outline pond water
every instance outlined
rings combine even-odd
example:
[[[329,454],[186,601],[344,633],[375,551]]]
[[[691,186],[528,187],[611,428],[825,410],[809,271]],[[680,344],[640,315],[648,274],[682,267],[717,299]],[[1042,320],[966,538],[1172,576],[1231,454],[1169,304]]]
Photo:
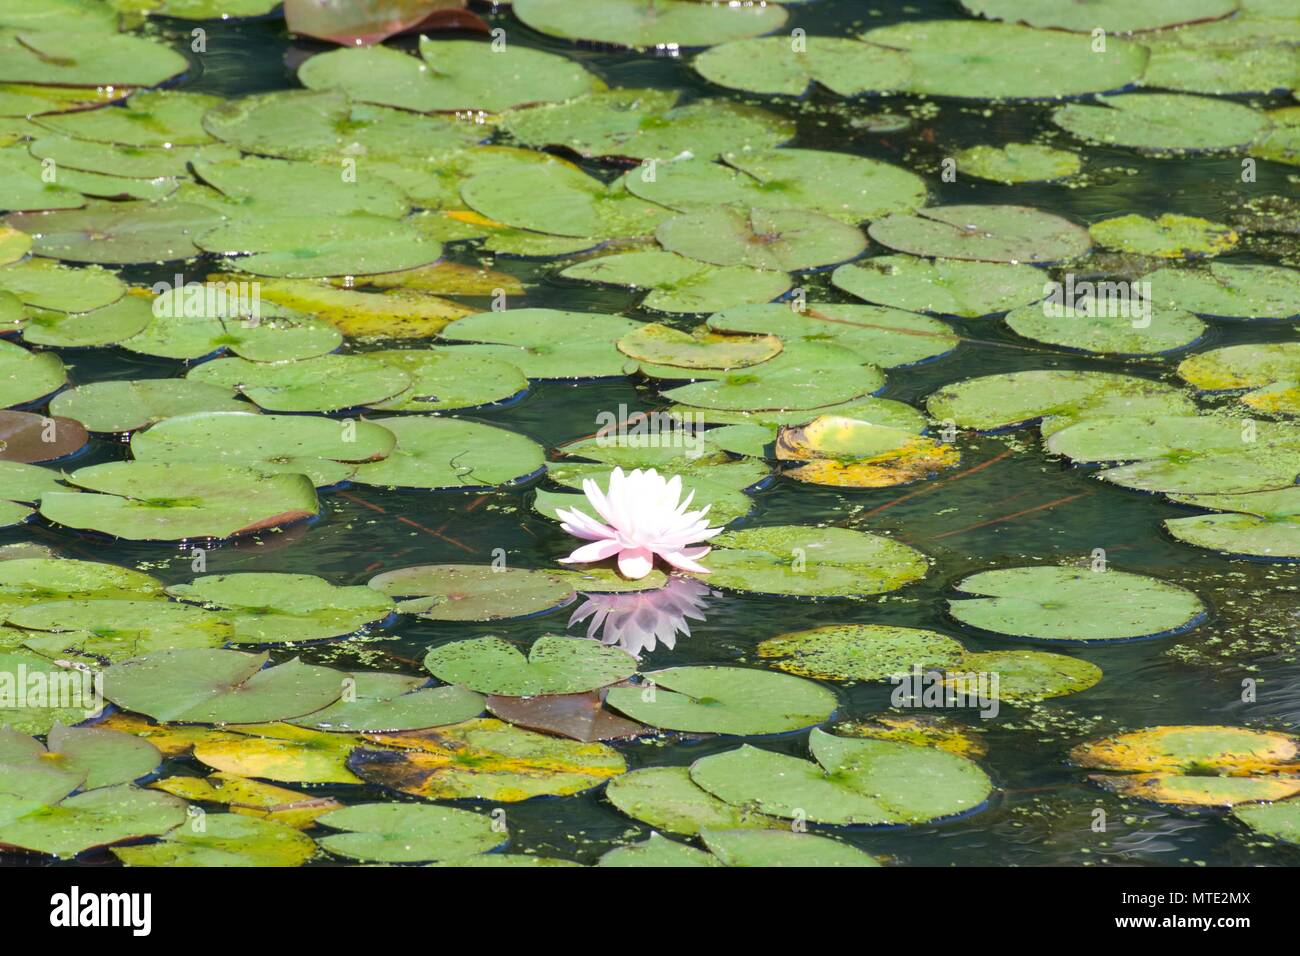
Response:
[[[1300,606],[1294,565],[1231,558],[1176,541],[1162,530],[1162,521],[1188,512],[1162,498],[1102,483],[1088,470],[1045,454],[1035,429],[992,434],[959,433],[960,465],[925,482],[873,490],[821,488],[780,478],[752,495],[756,506],[745,525],[825,524],[886,534],[920,549],[934,561],[925,580],[867,600],[808,602],[727,592],[713,595],[687,635],[643,655],[642,669],[701,664],[757,666],[756,645],[781,633],[828,624],[880,623],[941,630],[976,650],[1037,648],[1086,659],[1104,670],[1103,680],[1084,692],[1032,704],[1003,704],[997,717],[983,720],[972,710],[946,710],[945,718],[976,733],[988,751],[979,761],[997,787],[986,809],[955,820],[899,828],[833,827],[825,831],[882,858],[913,865],[1293,865],[1300,850],[1255,844],[1222,810],[1196,812],[1116,797],[1092,784],[1066,760],[1071,746],[1106,734],[1156,725],[1212,723],[1300,730]],[[1051,106],[889,96],[842,99],[818,89],[801,99],[728,94],[789,117],[799,124],[794,146],[849,152],[886,161],[924,175],[933,203],[1014,203],[1044,209],[1083,224],[1118,215],[1176,213],[1228,222],[1252,197],[1295,194],[1294,168],[1260,161],[1256,182],[1242,183],[1237,156],[1151,158],[1126,149],[1086,147],[1086,183],[1000,185],[965,177],[945,183],[938,174],[943,158],[971,144],[1040,141]],[[359,484],[325,492],[318,520],[207,550],[207,574],[285,570],[319,575],[336,584],[363,584],[381,570],[440,563],[487,563],[503,548],[511,567],[549,568],[573,546],[569,536],[530,508],[531,488],[474,494],[388,490]],[[945,612],[954,582],[977,571],[1088,559],[1101,548],[1112,568],[1159,577],[1194,591],[1209,609],[1205,620],[1182,634],[1129,642],[1049,647],[967,629]],[[882,396],[918,406],[937,388],[972,376],[1031,369],[1102,370],[1175,382],[1174,368],[1183,354],[1119,360],[1074,353],[1020,339],[994,318],[946,319],[963,340],[953,352],[924,364],[890,370]],[[350,670],[381,669],[420,675],[420,660],[431,647],[492,633],[525,647],[541,634],[564,633],[571,607],[540,616],[493,624],[432,622],[410,617],[363,637],[271,650],[275,662],[293,657]],[[326,46],[290,38],[281,19],[207,25],[207,52],[178,88],[233,96],[295,87],[294,66]],[[631,379],[537,383],[517,402],[459,416],[521,432],[548,448],[595,431],[601,412],[663,408],[654,387]],[[612,847],[644,838],[651,830],[618,811],[597,789],[569,797],[535,799],[509,805],[511,850],[592,863]],[[681,89],[690,98],[716,94],[679,58],[576,46],[528,29],[503,10],[488,17],[509,30],[510,42],[573,56],[612,85]],[[472,244],[456,244],[446,255],[516,275],[527,288],[509,306],[608,312],[663,322],[663,316],[638,309],[632,292],[556,280],[551,262],[480,255]],[[169,584],[192,579],[191,553],[170,544],[102,540],[45,522],[0,530],[0,544],[38,542],[65,556],[145,568]],[[888,23],[960,16],[946,0],[896,4],[820,0],[790,7],[792,26],[845,37]],[[177,364],[111,350],[63,353],[75,383],[175,376]],[[614,744],[632,767],[681,766],[737,746],[737,737],[653,738]],[[1196,351],[1234,344],[1292,339],[1291,323],[1213,321]],[[865,720],[890,712],[888,683],[834,684],[840,703],[834,720]],[[371,786],[322,785],[303,789],[349,803],[394,799],[393,793]],[[821,272],[800,277],[811,299],[854,302]],[[758,739],[764,748],[806,757],[806,731]],[[903,131],[872,132],[859,119],[883,111],[910,117]],[[76,466],[126,458],[125,445],[98,440]],[[126,269],[126,277],[143,282],[169,277],[173,268]],[[1240,263],[1276,261],[1242,247],[1219,260]],[[176,758],[164,771],[199,775],[205,769],[191,758]],[[1258,680],[1258,699],[1243,702],[1243,679]],[[1106,810],[1106,832],[1092,829],[1097,807]],[[187,26],[163,20],[164,32],[180,38]],[[608,178],[612,167],[589,161],[584,168]],[[1252,102],[1283,106],[1284,97],[1251,97]],[[388,44],[414,50],[411,37]],[[1054,144],[1079,149],[1062,133]]]

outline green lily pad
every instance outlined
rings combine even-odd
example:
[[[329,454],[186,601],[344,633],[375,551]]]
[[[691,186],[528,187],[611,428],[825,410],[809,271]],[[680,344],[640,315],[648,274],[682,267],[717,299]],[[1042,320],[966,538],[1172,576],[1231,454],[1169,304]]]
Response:
[[[623,813],[659,830],[686,835],[695,835],[706,829],[776,828],[783,826],[782,822],[755,812],[743,806],[732,806],[693,783],[687,767],[654,766],[641,769],[611,779],[605,791],[605,797]]]
[[[543,571],[515,568],[472,565],[429,565],[396,570],[377,575],[368,582],[368,587],[400,600],[396,607],[399,612],[413,614],[428,620],[459,621],[490,621],[531,616],[564,606],[575,598],[571,583]]]
[[[913,215],[894,215],[874,222],[868,230],[871,238],[888,247],[915,255],[1010,263],[1047,263],[1073,259],[1087,252],[1091,244],[1086,230],[1058,216],[1025,206],[997,205],[954,205],[926,208]]]
[[[1300,315],[1300,277],[1296,270],[1279,266],[1226,264],[1214,262],[1203,269],[1159,269],[1142,278],[1151,283],[1153,295],[1158,303],[1167,302],[1175,307],[1205,315],[1232,318],[1261,319],[1284,319]]]
[[[697,760],[690,768],[692,781],[730,804],[747,806],[774,816],[835,824],[898,825],[922,823],[969,812],[983,805],[994,787],[974,761],[934,748],[885,741],[836,737],[814,728],[808,744],[816,762],[747,746]]]
[[[669,214],[665,209],[634,195],[619,181],[608,185],[576,168],[558,163],[532,167],[515,175],[505,174],[498,170],[483,172],[466,181],[461,188],[461,197],[472,209],[497,223],[518,229],[559,236],[581,238],[585,249],[599,240],[649,235]]]
[[[492,43],[470,40],[431,40],[420,37],[420,60],[384,46],[345,48],[313,56],[298,69],[301,84],[312,90],[337,89],[345,92],[354,100],[422,112],[483,110],[494,113],[525,104],[561,101],[601,88],[602,84],[579,64],[563,56],[510,43],[500,50]]]
[[[1035,27],[1052,28],[1090,34],[1095,29],[1102,29],[1109,33],[1128,33],[1158,29],[1196,21],[1213,20],[1237,12],[1236,0],[1153,0],[1138,7],[1121,0],[1090,0],[1085,9],[1055,0],[962,0],[962,5],[974,15],[994,20],[1018,21]]]
[[[7,2],[0,11],[0,24],[8,28],[27,30],[65,29],[71,32],[88,32],[115,31],[118,25],[116,11],[91,0],[51,0],[36,7],[18,2]]]
[[[788,732],[827,720],[838,704],[834,693],[808,680],[762,670],[722,667],[678,667],[644,674],[644,679],[653,683],[653,691],[646,686],[615,687],[605,696],[608,705],[649,726],[689,733],[713,733],[751,735]]]
[[[899,309],[972,318],[1005,311],[1040,300],[1045,294],[1043,272],[1029,265],[981,262],[939,258],[930,260],[900,255],[875,257],[839,266],[832,275],[833,284],[858,298]]]
[[[1006,184],[1015,184],[1029,182],[1048,182],[1066,178],[1079,172],[1083,163],[1077,153],[1034,144],[1010,143],[1002,147],[980,145],[959,151],[954,157],[958,172],[974,177]]]
[[[529,27],[542,33],[563,38],[637,48],[671,48],[707,46],[725,41],[760,35],[781,28],[786,21],[786,11],[775,3],[757,7],[704,5],[687,0],[519,0],[511,9]]]
[[[405,392],[371,406],[382,411],[428,412],[478,407],[507,401],[517,397],[528,389],[528,380],[516,365],[487,356],[469,354],[455,348],[439,349],[393,350],[366,353],[400,369],[410,377],[412,384]]]
[[[333,412],[386,400],[402,393],[410,387],[411,379],[400,369],[362,354],[331,354],[296,361],[282,362],[253,362],[240,358],[221,358],[194,367],[187,375],[188,380],[237,389],[261,408],[278,412]]]
[[[104,672],[104,694],[118,706],[166,722],[189,723],[263,723],[301,716],[318,710],[339,699],[343,689],[341,672],[292,660],[264,669],[269,655],[214,649],[184,649],[151,654],[113,665]]]
[[[319,711],[294,719],[291,723],[313,730],[336,733],[376,733],[415,730],[457,723],[479,716],[483,712],[485,703],[482,697],[461,687],[428,687],[424,678],[367,671],[350,674],[354,684],[340,700]]]
[[[726,866],[741,867],[877,867],[882,866],[874,857],[852,846],[827,837],[788,831],[766,830],[722,830],[710,828],[702,831],[701,836],[708,849]]]
[[[994,651],[967,654],[956,667],[949,667],[948,684],[965,682],[968,675],[997,675],[997,684],[990,687],[990,691],[1000,700],[1017,703],[1031,702],[1078,693],[1097,684],[1103,676],[1103,670],[1089,662],[1059,654],[1036,651]]]
[[[175,180],[190,177],[189,163],[202,158],[237,158],[237,152],[219,144],[187,146],[123,146],[110,142],[95,142],[59,133],[50,133],[28,144],[28,150],[35,158],[52,160],[62,172],[79,171],[125,180],[139,180],[146,182],[166,178]]]
[[[37,118],[34,122],[57,133],[78,139],[138,148],[154,147],[197,146],[212,142],[212,138],[203,128],[201,121],[205,112],[224,101],[218,96],[175,90],[141,90],[130,95],[119,108],[90,110],[50,114]]]
[[[50,557],[25,557],[0,561],[0,617],[4,617],[16,608],[53,601],[121,599],[132,601],[162,597],[163,585],[156,578],[141,572],[107,563]]]
[[[191,825],[177,827],[156,843],[113,848],[112,853],[127,867],[299,867],[315,855],[316,847],[312,840],[293,827],[273,820],[259,819],[236,813],[204,814],[201,828]]]
[[[0,651],[0,672],[9,676],[6,706],[0,706],[0,726],[24,735],[45,735],[58,725],[72,725],[102,714],[103,700],[93,675],[84,671],[71,670],[24,648]],[[37,777],[26,771],[20,777],[26,794],[32,794],[35,788],[42,788],[41,799],[52,801],[62,798],[78,784],[74,774],[70,787],[63,785],[70,779],[68,774],[57,770]],[[23,673],[29,682],[41,680],[53,693],[42,707],[32,694],[16,699],[17,676]],[[0,629],[8,647],[25,637],[25,633],[12,629]],[[0,808],[0,820],[5,815]]]
[[[349,759],[349,766],[367,782],[429,799],[475,798],[497,802],[516,802],[538,796],[564,796],[588,790],[626,771],[626,761],[616,750],[600,742],[584,743],[533,733],[493,719],[481,718],[450,726],[401,734],[367,735],[391,749],[357,749]]]
[[[297,218],[308,208],[312,217],[342,217],[363,214],[398,220],[408,212],[409,205],[398,187],[379,176],[357,177],[356,182],[348,182],[337,170],[324,165],[298,161],[248,156],[215,160],[200,158],[191,163],[194,173],[202,180],[222,193],[241,218]]]
[[[0,269],[0,288],[12,293],[27,305],[42,309],[73,313],[83,313],[102,308],[120,300],[126,291],[125,283],[114,273],[96,267],[74,268],[46,259],[26,259]]]
[[[0,527],[6,527],[26,522],[36,513],[30,508],[9,500],[0,500]]]
[[[701,866],[714,867],[722,865],[717,859],[702,850],[664,838],[656,833],[651,833],[649,839],[641,843],[617,847],[603,854],[596,865],[603,867],[653,867],[676,868]]]
[[[691,65],[705,79],[720,86],[757,93],[802,96],[813,82],[840,96],[907,89],[913,66],[904,54],[845,38],[820,36],[804,37],[798,47],[790,37],[775,36],[728,42],[705,51]]]
[[[133,461],[108,463],[80,469],[68,476],[69,483],[84,491],[52,492],[42,496],[41,514],[50,521],[72,528],[97,531],[131,540],[176,540],[192,538],[226,538],[270,529],[315,516],[320,508],[310,479],[298,474],[268,475],[251,469],[202,464]]]
[[[1288,800],[1270,804],[1257,804],[1233,808],[1232,815],[1246,825],[1256,835],[1293,844],[1300,844],[1300,800]]]
[[[874,159],[839,152],[785,147],[777,149],[724,153],[718,163],[699,157],[679,158],[629,171],[621,180],[632,194],[678,211],[690,211],[722,203],[747,207],[792,208],[815,211],[851,224],[897,212],[910,212],[926,203],[926,182],[914,173]]]
[[[591,690],[624,680],[636,672],[636,659],[622,650],[581,638],[545,635],[535,642],[527,658],[518,648],[501,638],[486,637],[443,645],[430,651],[424,659],[424,667],[440,680],[486,694],[517,697],[530,697],[548,694],[570,694]]]
[[[1171,499],[1181,503],[1228,513],[1210,514],[1167,519],[1163,526],[1174,538],[1185,543],[1229,554],[1276,560],[1300,558],[1300,489],[1291,486],[1278,489],[1239,494],[1210,494],[1170,495]]]
[[[49,347],[80,348],[102,347],[119,344],[143,331],[154,319],[148,302],[140,297],[130,296],[92,312],[72,313],[29,309],[23,328],[23,340],[29,344]]]
[[[1108,310],[1093,298],[1084,300],[1073,307],[1074,314],[1052,315],[1050,305],[1032,304],[1019,307],[1006,315],[1006,324],[1017,334],[1032,340],[1093,353],[1127,355],[1159,354],[1185,348],[1205,335],[1206,327],[1193,313],[1171,308],[1153,308],[1149,317],[1118,314],[1119,310]]]
[[[132,437],[131,448],[135,460],[168,463],[214,463],[251,468],[268,473],[298,473],[307,475],[319,487],[334,485],[351,477],[359,463],[383,459],[393,452],[397,440],[389,430],[368,421],[341,422],[321,417],[298,415],[262,415],[245,412],[217,411],[171,417]]]
[[[682,313],[712,312],[746,304],[767,303],[785,294],[791,287],[790,277],[785,272],[755,269],[745,266],[715,266],[662,250],[648,250],[613,255],[592,259],[564,269],[559,275],[566,278],[650,290],[641,303],[643,307],[665,312]]]
[[[742,266],[769,271],[799,271],[833,264],[857,257],[866,249],[866,239],[859,230],[822,214],[805,210],[752,208],[747,211],[725,207],[674,216],[659,224],[655,234],[663,249],[700,261],[722,266]]]
[[[375,420],[375,424],[387,429],[397,437],[397,447],[385,460],[360,465],[353,480],[367,485],[428,489],[469,490],[495,488],[525,482],[545,468],[543,449],[530,438],[507,430],[475,422],[432,416],[408,416]]]
[[[1075,641],[1111,641],[1161,636],[1196,626],[1206,615],[1205,607],[1193,592],[1154,577],[1114,570],[1098,572],[1085,568],[1045,566],[1013,568],[979,573],[962,579],[956,586],[966,597],[948,602],[949,613],[962,623],[996,633],[1046,640]]]
[[[155,86],[189,69],[189,61],[168,46],[147,38],[121,33],[48,31],[23,29],[0,31],[0,82],[45,84],[68,86]]]
[[[1230,150],[1247,146],[1268,127],[1269,123],[1263,113],[1241,104],[1220,99],[1179,94],[1145,93],[1098,97],[1099,105],[1067,104],[1052,113],[1052,122],[1079,138],[1088,141],[1161,153]]]
[[[958,426],[986,431],[1026,425],[1042,419],[1053,424],[1051,430],[1044,426],[1044,435],[1085,418],[1154,414],[1195,414],[1195,406],[1178,391],[1161,382],[1109,373],[1048,369],[993,375],[964,380],[939,389],[926,401],[931,417],[941,421],[951,421]]]
[[[326,814],[317,821],[323,826],[344,832],[323,837],[318,841],[321,847],[333,854],[365,862],[408,862],[442,860],[458,860],[495,849],[507,842],[507,834],[497,829],[492,818],[486,814],[438,806],[403,803],[367,803],[352,805]]]
[[[29,503],[36,503],[42,494],[48,491],[60,490],[64,487],[59,480],[59,474],[48,469],[33,465],[8,461],[0,461],[0,498],[10,501]]]
[[[45,768],[56,769],[72,781],[72,785],[49,802],[60,800],[75,789],[89,790],[132,782],[153,772],[162,761],[162,753],[148,741],[126,733],[93,727],[68,727],[57,723],[49,732],[45,746],[31,738],[9,729],[0,730],[0,790],[22,796],[25,789],[13,789],[11,776],[35,772],[39,774]]]
[[[449,340],[478,343],[468,355],[494,358],[516,366],[530,379],[556,379],[622,376],[626,359],[618,351],[615,344],[622,337],[640,327],[640,323],[618,316],[601,313],[582,313],[545,309],[518,309],[481,313],[458,320],[445,328],[441,337]]]
[[[715,548],[708,557],[711,573],[706,580],[711,585],[734,591],[802,597],[856,597],[892,591],[924,576],[928,569],[927,559],[913,548],[879,535],[833,527],[774,526],[723,533],[711,541]]]
[[[56,354],[49,352],[34,353],[12,343],[0,341],[0,407],[7,407],[32,402],[59,389],[66,382],[66,371],[63,363]]]
[[[61,392],[50,403],[50,413],[78,421],[90,431],[102,433],[124,433],[134,431],[170,418],[204,412],[236,412],[250,410],[250,405],[236,398],[232,389],[183,379],[145,379],[95,382]]]
[[[763,109],[720,99],[705,99],[678,106],[678,93],[669,90],[621,88],[582,95],[560,104],[545,104],[506,112],[501,127],[523,145],[538,148],[549,146],[562,147],[584,157],[610,157],[669,160],[686,152],[702,157],[714,157],[730,151],[757,150],[778,146],[794,136],[793,122]]]
[[[915,666],[927,670],[940,670],[960,663],[964,652],[960,642],[934,631],[886,625],[859,624],[823,626],[770,638],[759,644],[758,653],[761,658],[771,659],[776,667],[793,674],[825,680],[844,681],[884,681],[894,675],[909,673]]]
[[[197,608],[156,600],[93,600],[55,601],[15,609],[9,615],[9,621],[17,626],[42,633],[32,635],[26,642],[27,646],[48,657],[63,657],[70,652],[98,659],[119,662],[146,654],[185,648],[218,648],[231,639],[235,629],[225,617]]]
[[[0,844],[63,858],[70,858],[86,850],[132,839],[161,835],[186,822],[185,802],[166,794],[119,785],[76,794],[54,805],[43,805],[12,797],[0,797]]]
[[[412,156],[433,156],[474,145],[487,137],[484,127],[447,117],[422,115],[375,105],[353,103],[341,91],[281,90],[226,101],[204,114],[204,128],[219,139],[248,153],[281,158],[336,163],[351,158],[361,171],[367,162],[402,161]]]
[[[0,149],[0,185],[5,191],[4,208],[17,212],[26,211],[63,210],[79,208],[86,204],[85,198],[78,191],[63,183],[46,181],[42,164],[32,157],[22,145],[18,145]],[[0,46],[4,36],[0,33]]]
[[[336,586],[315,575],[259,572],[202,576],[187,584],[172,585],[168,591],[173,597],[219,609],[233,626],[233,642],[254,644],[296,642],[344,636],[386,619],[393,610],[392,602],[366,586]]]
[[[169,261],[194,257],[201,251],[194,241],[195,237],[223,220],[220,212],[194,203],[173,200],[161,202],[90,202],[82,209],[10,215],[5,222],[32,235],[34,254],[71,261],[114,265],[121,264]]]
[[[1197,217],[1166,214],[1153,219],[1134,214],[1103,220],[1092,224],[1088,230],[1096,244],[1123,252],[1166,258],[1182,258],[1196,256],[1213,256],[1230,250],[1237,245],[1238,237],[1237,232],[1228,226]]]
[[[1143,85],[1189,93],[1216,95],[1266,93],[1288,89],[1297,80],[1294,52],[1290,44],[1256,40],[1224,43],[1199,42],[1185,46],[1177,41],[1150,44],[1151,57],[1142,79]]]
[[[1108,37],[1104,51],[1095,51],[1090,34],[1077,35],[1010,24],[964,20],[906,22],[873,29],[861,35],[863,41],[905,54],[912,67],[909,91],[920,94],[982,99],[1052,99],[1124,88],[1140,78],[1149,54],[1140,44]],[[1062,63],[1071,63],[1070,70],[1062,69]]]

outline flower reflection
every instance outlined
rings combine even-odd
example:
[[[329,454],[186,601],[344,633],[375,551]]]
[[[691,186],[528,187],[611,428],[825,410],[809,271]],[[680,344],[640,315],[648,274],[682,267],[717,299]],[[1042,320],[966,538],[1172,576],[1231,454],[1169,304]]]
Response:
[[[587,628],[587,638],[600,638],[604,645],[618,645],[634,656],[653,650],[661,643],[669,649],[674,648],[678,632],[690,636],[690,620],[704,622],[708,599],[719,596],[717,592],[693,578],[670,576],[666,586],[657,589],[623,593],[583,593],[585,600],[571,616],[568,626],[590,619]]]

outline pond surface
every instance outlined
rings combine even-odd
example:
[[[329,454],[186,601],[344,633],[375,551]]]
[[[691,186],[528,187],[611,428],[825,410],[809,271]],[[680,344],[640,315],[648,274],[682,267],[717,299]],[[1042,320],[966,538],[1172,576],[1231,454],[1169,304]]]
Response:
[[[1090,661],[1105,671],[1102,681],[1083,692],[1034,704],[1003,704],[996,718],[983,720],[972,710],[945,711],[947,721],[971,728],[988,750],[979,761],[997,787],[986,809],[959,819],[901,828],[828,827],[826,832],[876,855],[909,865],[1292,865],[1300,861],[1297,849],[1253,844],[1242,827],[1216,810],[1192,812],[1106,794],[1066,761],[1071,746],[1111,733],[1156,725],[1215,724],[1300,730],[1300,606],[1294,565],[1232,558],[1175,541],[1161,529],[1163,520],[1189,513],[1166,499],[1099,482],[1090,471],[1045,454],[1034,428],[991,434],[959,433],[960,466],[923,482],[893,488],[837,490],[780,478],[752,494],[756,508],[742,525],[829,524],[891,536],[924,552],[934,563],[924,581],[866,600],[809,602],[728,592],[712,595],[688,634],[643,655],[642,670],[682,665],[760,666],[755,647],[780,633],[831,624],[877,623],[943,630],[974,650],[1045,649]],[[1011,203],[1036,207],[1085,224],[1117,215],[1173,213],[1231,222],[1246,201],[1262,195],[1295,195],[1295,168],[1260,161],[1256,182],[1242,183],[1236,156],[1154,158],[1121,148],[1080,147],[1048,122],[1051,106],[895,96],[840,98],[816,89],[805,98],[732,96],[789,117],[799,125],[793,146],[849,152],[886,161],[924,175],[932,204]],[[207,574],[264,571],[309,572],[341,585],[364,584],[379,571],[424,564],[489,563],[501,549],[513,567],[550,568],[573,547],[571,538],[531,508],[532,487],[476,494],[390,490],[357,484],[321,493],[322,514],[312,522],[207,550]],[[968,629],[946,614],[953,583],[980,570],[1088,560],[1099,548],[1113,568],[1157,577],[1194,591],[1209,609],[1204,621],[1182,634],[1121,643],[1047,647]],[[939,387],[975,376],[1031,369],[1111,371],[1177,383],[1173,370],[1185,352],[1129,360],[1072,353],[1021,339],[996,319],[945,318],[963,341],[953,352],[921,365],[891,369],[882,396],[920,407]],[[275,662],[293,657],[348,670],[382,669],[420,675],[420,661],[431,647],[492,633],[525,648],[544,633],[564,633],[572,606],[539,616],[493,624],[432,622],[406,616],[387,628],[349,639],[271,650]],[[664,408],[651,384],[631,378],[577,382],[539,381],[517,402],[457,414],[525,434],[547,448],[594,432],[602,412]],[[326,46],[292,39],[279,19],[208,25],[208,51],[178,88],[230,97],[295,87],[295,64]],[[612,847],[644,838],[650,830],[610,806],[599,790],[510,804],[511,850],[591,863]],[[1085,182],[1000,185],[965,177],[943,182],[940,163],[954,151],[979,143],[1040,142],[1047,131],[1085,156]],[[488,18],[509,30],[510,42],[572,56],[612,85],[681,89],[688,98],[716,94],[680,58],[583,47],[536,33],[501,10]],[[527,290],[509,305],[616,313],[659,322],[630,292],[557,280],[552,262],[489,256],[462,242],[446,250],[452,261],[482,263],[520,278]],[[42,522],[0,530],[0,545],[35,541],[67,556],[143,568],[169,584],[192,579],[191,552],[170,544],[105,540]],[[933,0],[902,5],[822,0],[790,7],[790,26],[843,37],[889,23],[961,16],[954,4]],[[63,351],[73,382],[173,377],[177,363],[111,350]],[[735,737],[653,738],[615,744],[631,767],[682,766],[739,744]],[[1192,350],[1294,338],[1292,323],[1207,320],[1208,333]],[[833,720],[866,720],[889,712],[891,687],[883,683],[833,684],[841,704]],[[395,798],[377,786],[323,785],[304,789],[348,803]],[[855,301],[831,285],[828,270],[799,277],[813,300]],[[806,757],[806,731],[758,739],[764,748]],[[123,444],[97,440],[76,467],[126,458]],[[904,130],[873,133],[860,119],[885,111],[910,118]],[[1243,245],[1218,261],[1271,263],[1266,250]],[[126,269],[131,280],[151,283],[174,269]],[[203,765],[178,757],[164,771],[199,775]],[[1258,681],[1257,700],[1242,701],[1245,679]],[[181,37],[187,25],[162,19],[165,34]],[[1106,832],[1092,830],[1095,808],[1106,810]],[[589,161],[584,168],[607,177],[612,167]],[[1280,107],[1285,97],[1238,98]],[[411,37],[388,45],[413,50]],[[485,309],[485,298],[460,300]]]

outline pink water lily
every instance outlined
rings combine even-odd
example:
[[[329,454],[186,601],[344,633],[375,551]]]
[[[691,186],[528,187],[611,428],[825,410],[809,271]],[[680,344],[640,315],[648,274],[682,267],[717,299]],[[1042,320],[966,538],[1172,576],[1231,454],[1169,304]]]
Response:
[[[711,550],[706,546],[690,547],[696,542],[706,540],[721,532],[723,528],[709,528],[706,515],[711,505],[696,511],[686,511],[694,497],[693,491],[681,502],[682,482],[679,475],[667,480],[654,470],[634,470],[626,474],[617,466],[610,475],[608,494],[603,493],[595,480],[587,479],[582,483],[585,495],[604,523],[576,509],[556,509],[564,531],[591,542],[576,549],[560,563],[590,563],[616,556],[620,574],[632,579],[644,578],[653,568],[656,554],[676,569],[703,573],[710,572],[697,562]]]

